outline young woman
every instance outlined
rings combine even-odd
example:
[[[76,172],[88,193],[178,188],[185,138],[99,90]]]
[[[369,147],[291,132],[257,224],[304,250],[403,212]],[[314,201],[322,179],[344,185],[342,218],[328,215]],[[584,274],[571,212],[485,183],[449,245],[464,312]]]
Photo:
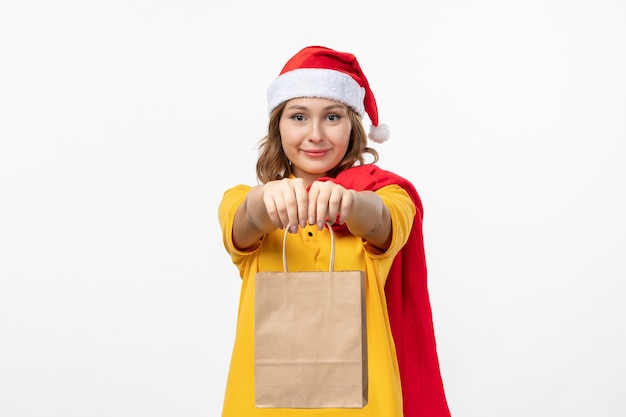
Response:
[[[377,167],[378,153],[367,145],[367,139],[383,143],[388,137],[387,126],[379,125],[376,102],[368,83],[354,55],[319,46],[303,48],[290,59],[267,91],[270,118],[267,136],[262,140],[257,168],[258,186],[239,185],[227,190],[219,207],[219,215],[224,244],[243,280],[235,341],[224,401],[223,417],[284,416],[361,416],[390,417],[413,416],[432,417],[449,416],[438,364],[427,288],[421,229],[422,207],[417,193],[410,181]],[[255,406],[254,379],[254,275],[260,271],[282,271],[282,246],[285,228],[288,232],[288,263],[293,271],[327,271],[330,242],[328,224],[332,224],[336,242],[335,270],[365,270],[368,368],[368,404],[361,408],[259,408]],[[366,113],[373,125],[368,136],[365,132],[362,118]]]

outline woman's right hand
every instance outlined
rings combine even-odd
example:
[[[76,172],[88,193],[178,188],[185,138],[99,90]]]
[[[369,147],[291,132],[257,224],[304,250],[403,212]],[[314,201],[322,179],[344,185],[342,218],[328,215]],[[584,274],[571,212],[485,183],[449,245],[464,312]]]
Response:
[[[303,180],[298,178],[286,178],[288,179],[277,180],[253,187],[248,194],[245,201],[239,206],[235,215],[233,227],[233,241],[236,247],[243,249],[254,246],[264,235],[273,231],[277,228],[281,229],[288,228],[290,232],[294,233],[298,232],[298,226],[305,227],[307,219],[308,199],[307,188]]]
[[[265,216],[276,228],[282,229],[287,228],[293,233],[297,232],[298,226],[305,227],[307,222],[308,206],[308,196],[307,187],[303,179],[297,178],[287,178],[280,180],[272,181],[260,186],[256,192],[260,192],[262,196],[262,207],[251,207],[250,204],[255,198],[253,197],[248,203],[248,213],[254,224],[258,220],[262,222]]]

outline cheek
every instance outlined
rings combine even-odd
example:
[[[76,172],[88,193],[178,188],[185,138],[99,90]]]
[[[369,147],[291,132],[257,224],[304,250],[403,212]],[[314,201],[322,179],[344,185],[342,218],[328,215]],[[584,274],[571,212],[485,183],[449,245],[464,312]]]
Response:
[[[284,137],[289,136],[289,121],[286,117],[281,116],[278,123],[278,131],[282,139],[283,136]]]
[[[349,146],[352,131],[351,127],[348,127],[344,133],[343,138],[342,138],[344,146],[345,146],[346,149],[346,151]]]
[[[280,143],[282,148],[282,152],[289,158],[293,158],[293,157],[295,142],[290,136],[288,132],[282,132],[281,130],[280,135]]]
[[[297,133],[294,129],[287,124],[279,123],[278,129],[281,140],[281,142],[286,143],[294,142],[295,141],[295,137]]]
[[[293,141],[290,137],[288,133],[282,132],[280,132],[280,140],[281,144],[285,150],[290,147],[293,143]]]

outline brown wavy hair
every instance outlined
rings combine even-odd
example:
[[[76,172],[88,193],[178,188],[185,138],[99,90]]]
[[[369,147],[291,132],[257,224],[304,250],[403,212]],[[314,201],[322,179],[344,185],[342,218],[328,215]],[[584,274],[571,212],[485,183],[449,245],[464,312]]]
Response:
[[[256,166],[256,172],[258,181],[263,184],[275,180],[279,180],[288,177],[292,174],[291,167],[282,147],[282,143],[279,128],[279,123],[286,104],[286,101],[275,108],[271,113],[268,128],[268,133],[259,143],[259,157]],[[367,146],[367,136],[360,116],[352,108],[348,107],[348,115],[352,126],[348,148],[343,158],[336,167],[328,173],[328,177],[335,177],[342,171],[353,166],[366,164],[366,154],[370,154],[373,160],[368,163],[376,163],[379,158],[378,152],[374,149]]]

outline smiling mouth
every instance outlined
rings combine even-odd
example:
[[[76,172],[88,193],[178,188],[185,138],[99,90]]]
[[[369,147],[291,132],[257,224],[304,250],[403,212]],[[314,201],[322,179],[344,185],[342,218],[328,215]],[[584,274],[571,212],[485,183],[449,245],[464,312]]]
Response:
[[[305,150],[303,151],[307,156],[316,157],[320,157],[326,155],[328,152],[328,150]]]

